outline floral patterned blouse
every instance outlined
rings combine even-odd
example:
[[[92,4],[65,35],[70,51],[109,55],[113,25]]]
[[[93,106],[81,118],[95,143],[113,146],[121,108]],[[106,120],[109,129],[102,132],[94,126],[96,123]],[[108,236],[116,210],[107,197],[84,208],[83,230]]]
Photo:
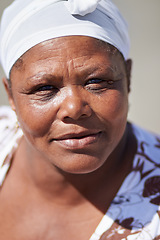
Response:
[[[133,131],[137,140],[137,151],[134,157],[132,169],[131,173],[126,177],[122,185],[111,204],[108,210],[97,227],[95,231],[89,240],[160,240],[160,137],[150,133],[132,124]],[[18,146],[19,141],[23,135],[21,129],[16,127],[16,117],[14,112],[8,107],[0,107],[0,186],[2,186],[10,167],[14,152]]]

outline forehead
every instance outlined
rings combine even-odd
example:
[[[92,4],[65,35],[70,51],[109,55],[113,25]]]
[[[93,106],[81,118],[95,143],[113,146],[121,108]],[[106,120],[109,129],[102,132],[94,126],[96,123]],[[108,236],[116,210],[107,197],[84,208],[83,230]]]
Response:
[[[52,62],[52,68],[56,67],[56,63],[60,64],[66,64],[70,62],[74,61],[75,67],[78,65],[85,65],[85,61],[90,63],[92,65],[99,64],[99,62],[103,62],[105,60],[112,65],[114,61],[115,63],[123,61],[123,58],[119,51],[114,47],[100,40],[94,38],[82,36],[69,36],[67,37],[62,37],[48,40],[37,45],[32,48],[25,53],[15,64],[12,69],[11,74],[17,70],[20,71],[27,71],[32,66],[38,65],[39,69],[44,67],[45,65],[49,65],[50,62]]]

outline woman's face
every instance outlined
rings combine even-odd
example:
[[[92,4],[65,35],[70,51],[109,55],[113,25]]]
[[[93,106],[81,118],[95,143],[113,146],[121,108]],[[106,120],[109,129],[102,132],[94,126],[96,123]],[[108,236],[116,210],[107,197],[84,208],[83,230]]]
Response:
[[[23,55],[22,59],[13,68],[11,72],[11,88],[10,101],[16,112],[30,150],[34,152],[33,156],[39,156],[64,171],[72,173],[89,173],[99,168],[104,163],[123,137],[126,125],[126,121],[128,109],[128,82],[125,63],[120,53],[106,44],[100,44],[98,40],[87,37],[65,37],[49,40],[34,47]]]

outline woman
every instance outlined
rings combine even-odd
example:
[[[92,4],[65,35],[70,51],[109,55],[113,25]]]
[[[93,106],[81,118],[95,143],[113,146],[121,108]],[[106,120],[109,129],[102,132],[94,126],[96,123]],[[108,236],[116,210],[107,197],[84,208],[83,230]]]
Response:
[[[159,239],[160,235],[159,210],[159,180],[160,142],[159,138],[127,122],[128,100],[130,84],[131,60],[128,59],[129,41],[126,24],[116,7],[108,0],[94,1],[28,0],[16,0],[4,13],[1,25],[1,61],[7,78],[3,80],[12,109],[1,107],[1,156],[0,229],[0,235],[2,240],[15,239],[33,240],[66,239],[86,240],[105,239]]]

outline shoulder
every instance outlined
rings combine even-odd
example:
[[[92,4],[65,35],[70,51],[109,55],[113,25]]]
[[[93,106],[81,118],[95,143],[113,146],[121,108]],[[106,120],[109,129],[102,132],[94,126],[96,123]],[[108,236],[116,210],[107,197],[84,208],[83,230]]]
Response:
[[[160,139],[160,134],[156,134],[156,133],[150,131],[138,126],[135,124],[131,124],[133,131],[136,137],[137,139],[138,137],[138,140],[150,142],[152,142],[156,141]]]
[[[14,131],[15,131],[16,127],[15,128],[16,124],[16,115],[9,106],[1,106],[0,109],[0,150],[3,144],[3,140],[7,137]]]
[[[0,128],[3,127],[3,123],[5,125],[9,124],[7,125],[13,125],[13,122],[16,122],[16,115],[12,109],[8,106],[0,106]]]
[[[8,147],[10,144],[10,142],[14,142],[18,137],[22,136],[22,130],[16,126],[17,120],[16,114],[14,112],[9,106],[1,106],[0,109],[0,153],[3,152],[4,148]]]
[[[12,109],[8,106],[1,106],[0,109],[0,153],[3,149],[3,148],[4,143],[6,146],[6,142],[5,139],[8,139],[8,142],[11,138],[11,135],[13,135],[17,132],[16,125],[17,120],[16,115]]]
[[[147,159],[153,159],[153,163],[155,160],[157,164],[160,164],[160,135],[156,134],[132,124],[131,127],[132,125],[133,132],[137,140],[137,153],[142,155],[146,156]]]
[[[12,157],[16,148],[17,148],[19,139],[21,138],[23,134],[21,129],[16,127],[16,124],[17,120],[16,115],[12,109],[8,106],[1,106],[0,109],[0,186],[1,186],[4,179],[9,168],[11,163]]]

